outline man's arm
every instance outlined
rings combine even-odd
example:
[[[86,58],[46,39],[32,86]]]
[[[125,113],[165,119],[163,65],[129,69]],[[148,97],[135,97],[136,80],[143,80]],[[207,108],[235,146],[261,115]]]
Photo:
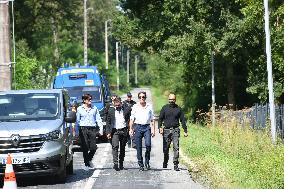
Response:
[[[155,127],[154,112],[152,106],[150,106],[151,118],[150,116],[151,121],[150,126],[151,124],[151,134],[153,138],[155,135]]]
[[[135,118],[136,110],[135,106],[133,106],[131,113],[129,124],[129,135],[132,136],[133,136],[134,133],[133,126]]]
[[[99,134],[102,135],[103,135],[103,125],[101,117],[97,108],[96,109],[95,114],[95,118],[97,123],[99,127]]]
[[[184,132],[184,136],[187,136],[188,135],[187,132],[186,120],[183,112],[181,108],[180,109],[180,121],[182,124],[182,125]]]
[[[107,138],[110,139],[111,137],[112,126],[111,123],[111,117],[109,113],[106,115],[106,130]]]
[[[162,134],[163,134],[163,130],[162,126],[164,119],[165,115],[165,111],[163,106],[162,109],[161,109],[158,121],[158,125],[159,133]]]

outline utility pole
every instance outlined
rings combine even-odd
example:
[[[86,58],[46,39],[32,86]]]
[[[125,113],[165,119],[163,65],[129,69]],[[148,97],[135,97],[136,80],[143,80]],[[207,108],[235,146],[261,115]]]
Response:
[[[138,83],[138,77],[137,79],[138,75],[137,77],[138,73],[138,55],[136,55],[135,58],[135,83],[136,87]]]
[[[117,91],[119,91],[119,83],[120,85],[119,76],[119,46],[118,48],[119,42],[116,42],[116,64],[117,78]]]
[[[9,20],[9,1],[0,0],[0,91],[10,90],[11,88],[11,62],[10,51],[11,53],[10,46],[10,41]]]
[[[129,86],[130,77],[129,76],[129,72],[130,68],[129,70],[130,64],[129,66],[130,62],[130,51],[128,48],[127,53],[127,85]]]
[[[271,131],[272,139],[272,143],[276,144],[276,133],[275,114],[274,96],[273,87],[272,66],[271,53],[270,37],[269,18],[269,11],[268,0],[264,0],[264,5],[265,13],[264,17],[265,21],[265,25],[266,41],[266,47],[267,63],[268,81],[269,96],[270,112]]]
[[[108,22],[111,21],[110,19],[106,21],[105,22],[105,55],[106,69],[108,69],[109,60],[108,59]]]
[[[214,67],[214,53],[215,52],[211,51],[211,56],[212,70],[211,68],[212,74],[211,72],[212,76],[212,125],[214,128],[215,124],[215,82]]]
[[[87,0],[84,0],[84,65],[86,66],[88,62],[87,46]]]

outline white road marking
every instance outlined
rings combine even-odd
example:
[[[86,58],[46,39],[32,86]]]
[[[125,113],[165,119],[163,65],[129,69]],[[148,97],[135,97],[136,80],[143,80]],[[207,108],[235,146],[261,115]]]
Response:
[[[101,159],[100,165],[99,163],[95,168],[95,170],[91,177],[89,178],[84,188],[85,189],[91,189],[95,183],[97,178],[99,177],[101,171],[105,164],[107,160],[107,157],[111,148],[111,145],[110,144],[106,146],[104,150],[103,157]]]

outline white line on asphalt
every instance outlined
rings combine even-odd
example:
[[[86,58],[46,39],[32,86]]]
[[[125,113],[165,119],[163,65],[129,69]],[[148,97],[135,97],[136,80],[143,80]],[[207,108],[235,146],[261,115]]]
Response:
[[[99,177],[100,173],[106,162],[108,154],[111,148],[111,145],[110,144],[106,146],[104,150],[103,157],[101,159],[100,165],[99,163],[95,168],[95,170],[93,174],[88,180],[84,188],[85,189],[91,189],[95,183],[96,179]]]

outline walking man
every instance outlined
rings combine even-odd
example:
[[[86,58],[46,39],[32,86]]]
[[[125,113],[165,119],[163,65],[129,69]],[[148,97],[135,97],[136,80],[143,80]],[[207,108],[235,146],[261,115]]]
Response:
[[[99,129],[99,134],[102,135],[103,133],[103,126],[101,118],[98,110],[94,105],[93,107],[91,102],[92,98],[93,97],[89,94],[84,94],[82,97],[83,103],[82,105],[78,107],[76,115],[77,115],[77,121],[76,126],[79,127],[79,135],[81,142],[81,148],[82,148],[85,167],[84,169],[87,170],[94,167],[92,160],[97,148],[96,141],[97,132]],[[78,136],[78,132],[76,135]]]
[[[113,161],[114,165],[113,168],[117,171],[122,170],[124,169],[123,165],[125,154],[125,148],[127,141],[127,132],[128,134],[127,121],[130,116],[130,112],[128,108],[126,107],[127,108],[122,107],[121,99],[118,96],[114,101],[114,107],[110,107],[109,112],[107,116],[106,128],[107,138],[112,140],[111,141],[112,147]],[[118,150],[120,150],[119,155],[119,160],[118,157]]]
[[[179,122],[181,122],[184,132],[184,136],[186,137],[188,136],[187,131],[186,121],[182,109],[175,103],[176,101],[176,95],[174,94],[170,94],[168,98],[169,102],[169,104],[163,106],[160,113],[159,117],[158,126],[159,131],[163,136],[163,151],[164,155],[163,168],[167,168],[167,166],[169,158],[169,150],[171,142],[173,141],[173,147],[174,155],[173,160],[174,166],[174,170],[179,171],[179,166],[178,168],[179,160],[178,162],[179,154],[179,139],[180,135]]]
[[[133,100],[132,99],[132,95],[129,91],[127,94],[127,98],[124,102],[123,100],[123,105],[124,109],[128,108],[130,111],[131,112],[133,105],[137,103]],[[132,143],[132,147],[135,148],[136,148],[136,146],[135,141],[133,136],[132,138],[129,134],[129,133],[128,131],[127,137],[127,141],[128,147],[131,147],[131,143]],[[127,121],[127,126],[129,130],[129,125],[130,117],[129,118]]]
[[[150,161],[151,143],[151,136],[154,137],[155,135],[154,121],[153,123],[154,116],[152,107],[150,104],[146,103],[146,92],[142,92],[144,91],[138,93],[139,103],[135,104],[132,109],[129,126],[130,126],[130,128],[129,133],[131,137],[134,134],[136,145],[137,152],[137,156],[139,168],[140,171],[144,171],[144,166],[142,154],[142,138],[144,137],[146,149],[145,156],[145,166],[147,170],[150,170],[150,166],[149,161]],[[135,125],[135,131],[133,128],[134,123]]]

